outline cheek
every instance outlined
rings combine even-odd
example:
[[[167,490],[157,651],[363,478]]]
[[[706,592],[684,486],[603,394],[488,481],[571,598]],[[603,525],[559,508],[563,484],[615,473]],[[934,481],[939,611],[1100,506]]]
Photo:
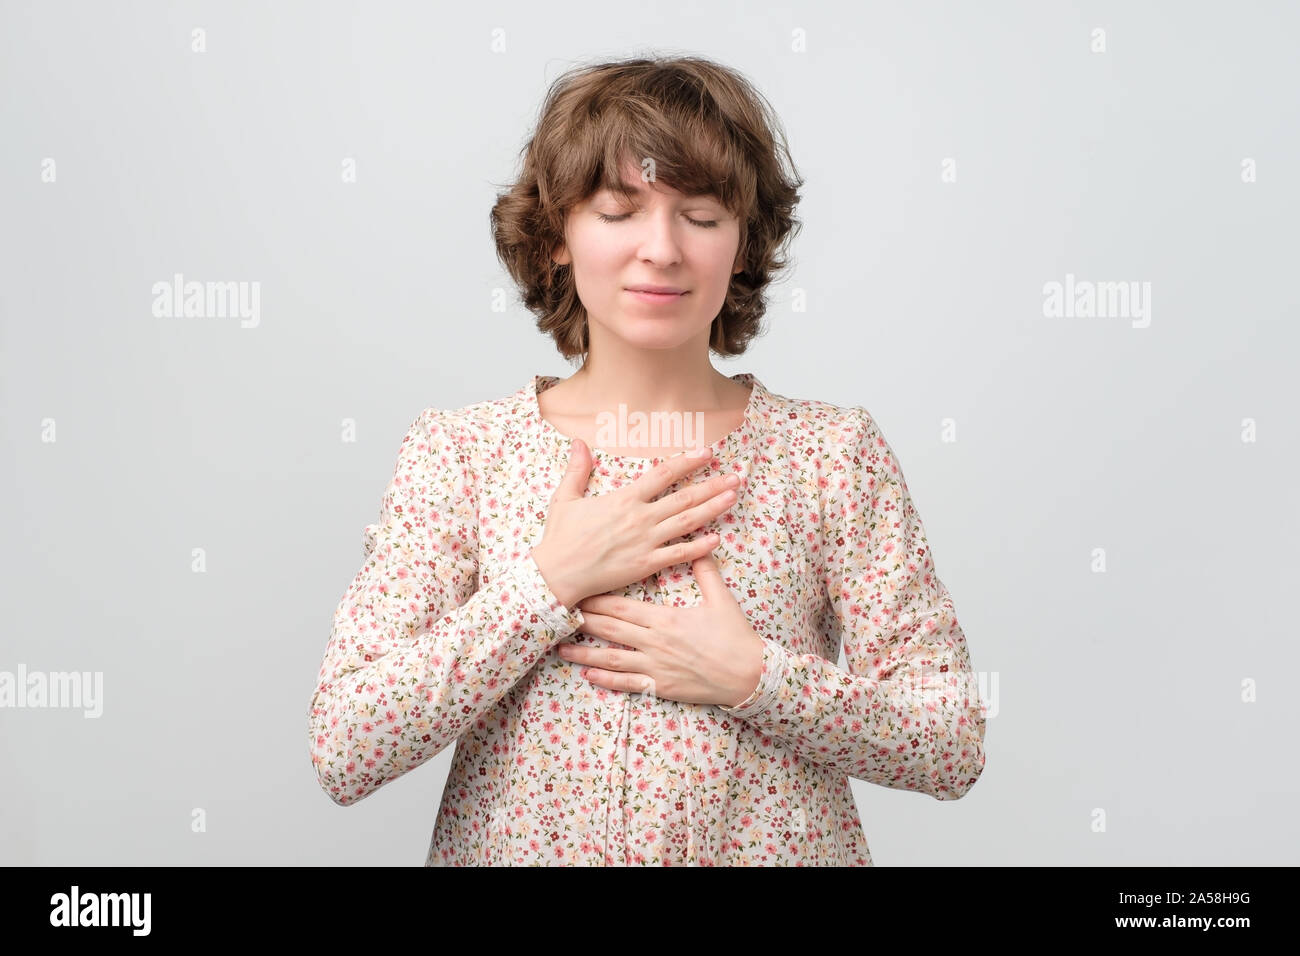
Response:
[[[706,247],[700,249],[701,261],[707,262],[709,274],[719,276],[721,282],[724,286],[731,277],[739,247],[738,231],[733,227],[726,234],[710,237]]]
[[[613,241],[610,235],[591,228],[580,227],[572,230],[569,241],[571,251],[576,269],[579,273],[585,273],[593,280],[598,281],[620,267],[629,253],[620,243]]]
[[[733,272],[738,247],[735,238],[712,242],[698,250],[696,261],[699,265],[699,275],[717,295],[724,295],[729,284],[734,277]]]

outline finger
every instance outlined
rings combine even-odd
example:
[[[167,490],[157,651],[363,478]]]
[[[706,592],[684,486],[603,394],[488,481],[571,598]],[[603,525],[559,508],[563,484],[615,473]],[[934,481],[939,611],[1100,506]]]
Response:
[[[573,439],[567,469],[555,491],[552,500],[574,500],[583,498],[590,479],[593,462],[590,452],[584,442],[579,439]]]
[[[637,667],[642,656],[638,652],[609,647],[601,647],[566,644],[559,647],[557,651],[558,656],[572,663],[614,671],[620,671]]]
[[[687,514],[689,509],[695,506],[698,513],[705,513],[720,496],[730,493],[734,496],[729,503],[734,503],[734,497],[740,484],[739,475],[716,475],[705,481],[693,482],[674,492],[650,503],[648,509],[651,518],[658,523],[668,522],[680,515]],[[688,532],[702,523],[706,518],[693,524],[676,534],[666,534],[664,540]]]
[[[720,570],[712,553],[710,552],[695,559],[692,563],[692,570],[698,584],[704,602],[710,604],[734,598],[722,577]]]
[[[632,493],[638,500],[649,502],[655,499],[669,487],[688,474],[709,463],[712,458],[712,446],[704,446],[693,452],[684,452],[654,466],[641,476],[631,485]]]
[[[638,648],[644,647],[651,632],[650,628],[622,620],[617,617],[584,613],[584,623],[580,629],[585,633],[590,633],[605,640]]]
[[[613,690],[637,694],[644,693],[654,696],[655,685],[653,679],[644,674],[627,672],[615,672],[589,668],[582,672],[582,676],[589,681],[600,686]]]
[[[667,517],[660,521],[655,530],[655,541],[660,542],[667,541],[697,531],[714,519],[726,513],[736,502],[738,495],[734,488],[727,488],[720,493],[714,495],[696,506]],[[671,501],[679,492],[664,500]]]
[[[654,623],[654,614],[663,608],[650,602],[614,595],[603,594],[582,599],[578,606],[588,620],[593,614],[617,619],[644,627],[652,627]]]
[[[690,562],[701,555],[710,551],[720,542],[720,535],[715,532],[711,532],[700,537],[662,547],[651,553],[651,562],[657,567],[664,569]]]

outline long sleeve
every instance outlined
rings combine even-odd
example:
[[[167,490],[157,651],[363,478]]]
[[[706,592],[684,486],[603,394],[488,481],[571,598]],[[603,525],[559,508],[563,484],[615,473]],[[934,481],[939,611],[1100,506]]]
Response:
[[[583,625],[581,611],[565,607],[552,592],[527,551],[506,564],[492,581],[479,584],[477,500],[463,439],[451,413],[431,407],[419,415],[402,441],[393,476],[383,496],[378,523],[364,527],[364,563],[334,611],[331,633],[309,709],[310,750],[319,783],[337,805],[351,805],[438,754],[499,701],[548,649]]]
[[[846,439],[827,461],[823,476],[821,542],[823,578],[828,611],[823,619],[842,639],[849,673],[817,654],[797,654],[765,636],[762,673],[754,692],[737,706],[721,708],[781,741],[798,755],[862,780],[891,788],[921,791],[943,801],[962,797],[983,771],[985,717],[966,642],[948,592],[937,576],[925,533],[892,450],[866,409],[854,408]]]

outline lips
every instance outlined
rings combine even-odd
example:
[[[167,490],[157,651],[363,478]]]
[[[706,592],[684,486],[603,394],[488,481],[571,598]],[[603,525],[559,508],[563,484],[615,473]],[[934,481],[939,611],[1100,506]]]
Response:
[[[675,295],[684,294],[686,290],[675,287],[663,285],[647,285],[635,285],[631,287],[627,287],[627,291],[651,293],[667,295]]]
[[[632,289],[628,289],[628,295],[634,299],[648,306],[672,306],[677,300],[686,298],[691,293],[645,293]]]

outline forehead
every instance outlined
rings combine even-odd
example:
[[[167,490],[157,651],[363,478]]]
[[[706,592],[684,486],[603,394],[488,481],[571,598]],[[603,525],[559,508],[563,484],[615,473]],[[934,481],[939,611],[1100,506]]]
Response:
[[[622,180],[622,184],[627,191],[637,198],[644,198],[655,192],[691,199],[710,199],[717,200],[717,195],[712,192],[698,192],[683,194],[665,184],[657,183],[642,183],[639,177],[629,178],[625,176]],[[598,188],[597,192],[613,194],[615,190],[610,186],[606,185]]]

